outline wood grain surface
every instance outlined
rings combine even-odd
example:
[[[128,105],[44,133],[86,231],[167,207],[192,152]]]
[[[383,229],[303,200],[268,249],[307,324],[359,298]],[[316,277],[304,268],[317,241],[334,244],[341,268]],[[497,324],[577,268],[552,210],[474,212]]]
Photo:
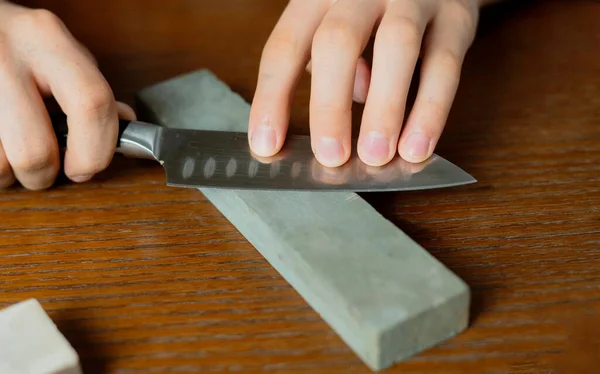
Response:
[[[465,169],[479,180],[477,184],[451,189],[394,194],[363,194],[368,201],[473,287],[472,325],[466,332],[386,371],[392,373],[595,373],[600,360],[600,272],[600,2],[572,1],[515,1],[488,8],[483,12],[478,36],[466,59],[460,90],[437,152]],[[320,318],[197,190],[164,187],[164,173],[158,164],[116,157],[110,168],[91,182],[77,186],[62,178],[52,190],[31,193],[18,187],[0,193],[0,308],[30,297],[37,297],[79,353],[86,373],[235,372],[252,373],[369,373],[367,369]],[[286,2],[262,0],[124,0],[83,1],[39,0],[20,3],[48,8],[60,15],[71,30],[96,56],[118,99],[133,103],[134,93],[145,86],[197,68],[209,68],[245,98],[251,101],[262,46]],[[306,75],[299,87],[292,114],[293,132],[307,132],[309,81]]]

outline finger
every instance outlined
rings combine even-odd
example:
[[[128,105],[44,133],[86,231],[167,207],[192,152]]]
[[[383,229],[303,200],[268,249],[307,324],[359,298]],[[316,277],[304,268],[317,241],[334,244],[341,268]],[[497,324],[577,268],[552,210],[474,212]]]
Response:
[[[353,92],[353,101],[363,104],[366,100],[369,89],[370,82],[371,76],[371,72],[367,62],[364,57],[360,57],[357,64]],[[306,68],[308,73],[312,73],[312,62],[309,62]]]
[[[427,24],[434,14],[434,8],[427,2],[402,1],[391,3],[386,11],[376,35],[374,49],[373,69],[369,94],[365,106],[357,148],[358,154],[363,162],[372,166],[380,166],[389,162],[396,155],[398,141],[403,121],[407,97],[414,70],[418,58],[424,32]]]
[[[98,62],[97,60],[90,50],[83,44],[78,41],[75,42],[77,42],[77,46],[82,53],[96,66],[98,66]]]
[[[125,103],[118,101],[116,102],[117,106],[117,110],[119,118],[127,119],[128,120],[132,120],[132,121],[137,119],[136,112],[135,114],[135,110]]]
[[[429,37],[425,48],[421,71],[421,78],[417,95],[415,102],[400,140],[398,149],[401,156],[406,160],[412,162],[422,162],[431,156],[445,125],[453,101],[458,87],[462,65],[466,52],[473,40],[476,24],[476,10],[466,8],[457,1],[452,1],[446,6],[433,21]]]
[[[365,59],[361,57],[358,62],[356,70],[355,79],[353,90],[353,101],[359,103],[364,104],[366,101],[370,86],[371,74],[371,70],[368,65]]]
[[[315,34],[312,50],[312,71],[310,107],[310,120],[311,142],[316,157],[323,165],[333,167],[346,163],[350,155],[351,131],[351,116],[352,100],[358,61],[369,39],[375,24],[383,13],[385,2],[373,0],[340,0],[335,3]]]
[[[45,33],[36,37],[40,44],[23,52],[30,65],[39,85],[50,90],[63,111],[67,114],[69,133],[64,163],[65,174],[74,182],[82,182],[90,179],[93,175],[106,168],[112,159],[117,144],[118,122],[117,106],[110,87],[94,63],[85,52],[81,50],[78,43],[58,19],[51,15],[47,14],[39,21]]]
[[[269,157],[278,152],[282,147],[288,127],[290,108],[294,90],[303,68],[308,61],[312,37],[328,8],[326,2],[319,0],[291,0],[287,6],[267,42],[263,51],[261,59],[256,90],[250,112],[248,133],[250,145],[253,152],[260,156]]]
[[[59,155],[57,143],[43,101],[31,76],[15,66],[5,59],[0,69],[0,92],[10,92],[10,95],[0,95],[0,114],[4,123],[0,128],[0,136],[4,152],[15,176],[25,188],[32,190],[38,190],[50,187],[54,181],[59,169]]]
[[[15,177],[9,162],[6,156],[1,142],[0,143],[0,189],[3,189],[12,186],[16,181]]]

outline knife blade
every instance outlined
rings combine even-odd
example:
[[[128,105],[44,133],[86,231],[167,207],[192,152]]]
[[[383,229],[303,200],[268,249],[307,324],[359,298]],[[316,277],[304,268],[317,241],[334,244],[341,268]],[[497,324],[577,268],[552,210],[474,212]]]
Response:
[[[435,154],[424,162],[418,164],[410,163],[397,156],[389,163],[380,167],[373,167],[363,163],[355,154],[342,166],[333,168],[321,165],[313,154],[309,136],[299,135],[288,135],[284,146],[280,152],[274,156],[266,158],[255,155],[250,149],[246,133],[238,132],[168,128],[147,122],[120,119],[116,152],[129,157],[157,160],[163,167],[166,174],[166,184],[173,187],[278,190],[309,190],[362,192],[419,190],[457,186],[477,182],[474,178],[456,165]],[[60,148],[66,148],[68,132],[66,116],[51,115],[53,126]]]

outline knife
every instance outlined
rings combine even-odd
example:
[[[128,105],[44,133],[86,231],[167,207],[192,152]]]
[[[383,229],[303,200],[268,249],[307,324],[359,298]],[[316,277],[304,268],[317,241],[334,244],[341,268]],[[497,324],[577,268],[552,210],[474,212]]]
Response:
[[[324,166],[317,161],[312,151],[309,135],[288,135],[284,146],[280,152],[274,156],[266,158],[253,154],[248,144],[247,133],[223,131],[179,129],[169,128],[146,122],[121,119],[119,123],[119,133],[116,152],[129,157],[156,160],[163,166],[166,174],[166,184],[173,187],[278,190],[309,190],[362,192],[419,190],[457,186],[477,182],[472,176],[450,162],[435,154],[423,163],[416,164],[408,162],[397,156],[385,166],[375,167],[365,164],[355,154],[344,165],[334,168]],[[53,126],[60,148],[66,148],[68,132],[66,115],[51,115]]]

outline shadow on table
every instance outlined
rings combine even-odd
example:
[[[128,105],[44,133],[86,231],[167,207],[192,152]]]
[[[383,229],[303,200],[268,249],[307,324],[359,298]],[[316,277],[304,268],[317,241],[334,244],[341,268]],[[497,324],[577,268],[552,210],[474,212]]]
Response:
[[[60,313],[51,316],[60,331],[73,347],[79,356],[83,374],[106,374],[108,361],[106,358],[107,356],[103,346],[96,341],[92,336],[92,332],[80,319],[68,317],[68,313]]]

